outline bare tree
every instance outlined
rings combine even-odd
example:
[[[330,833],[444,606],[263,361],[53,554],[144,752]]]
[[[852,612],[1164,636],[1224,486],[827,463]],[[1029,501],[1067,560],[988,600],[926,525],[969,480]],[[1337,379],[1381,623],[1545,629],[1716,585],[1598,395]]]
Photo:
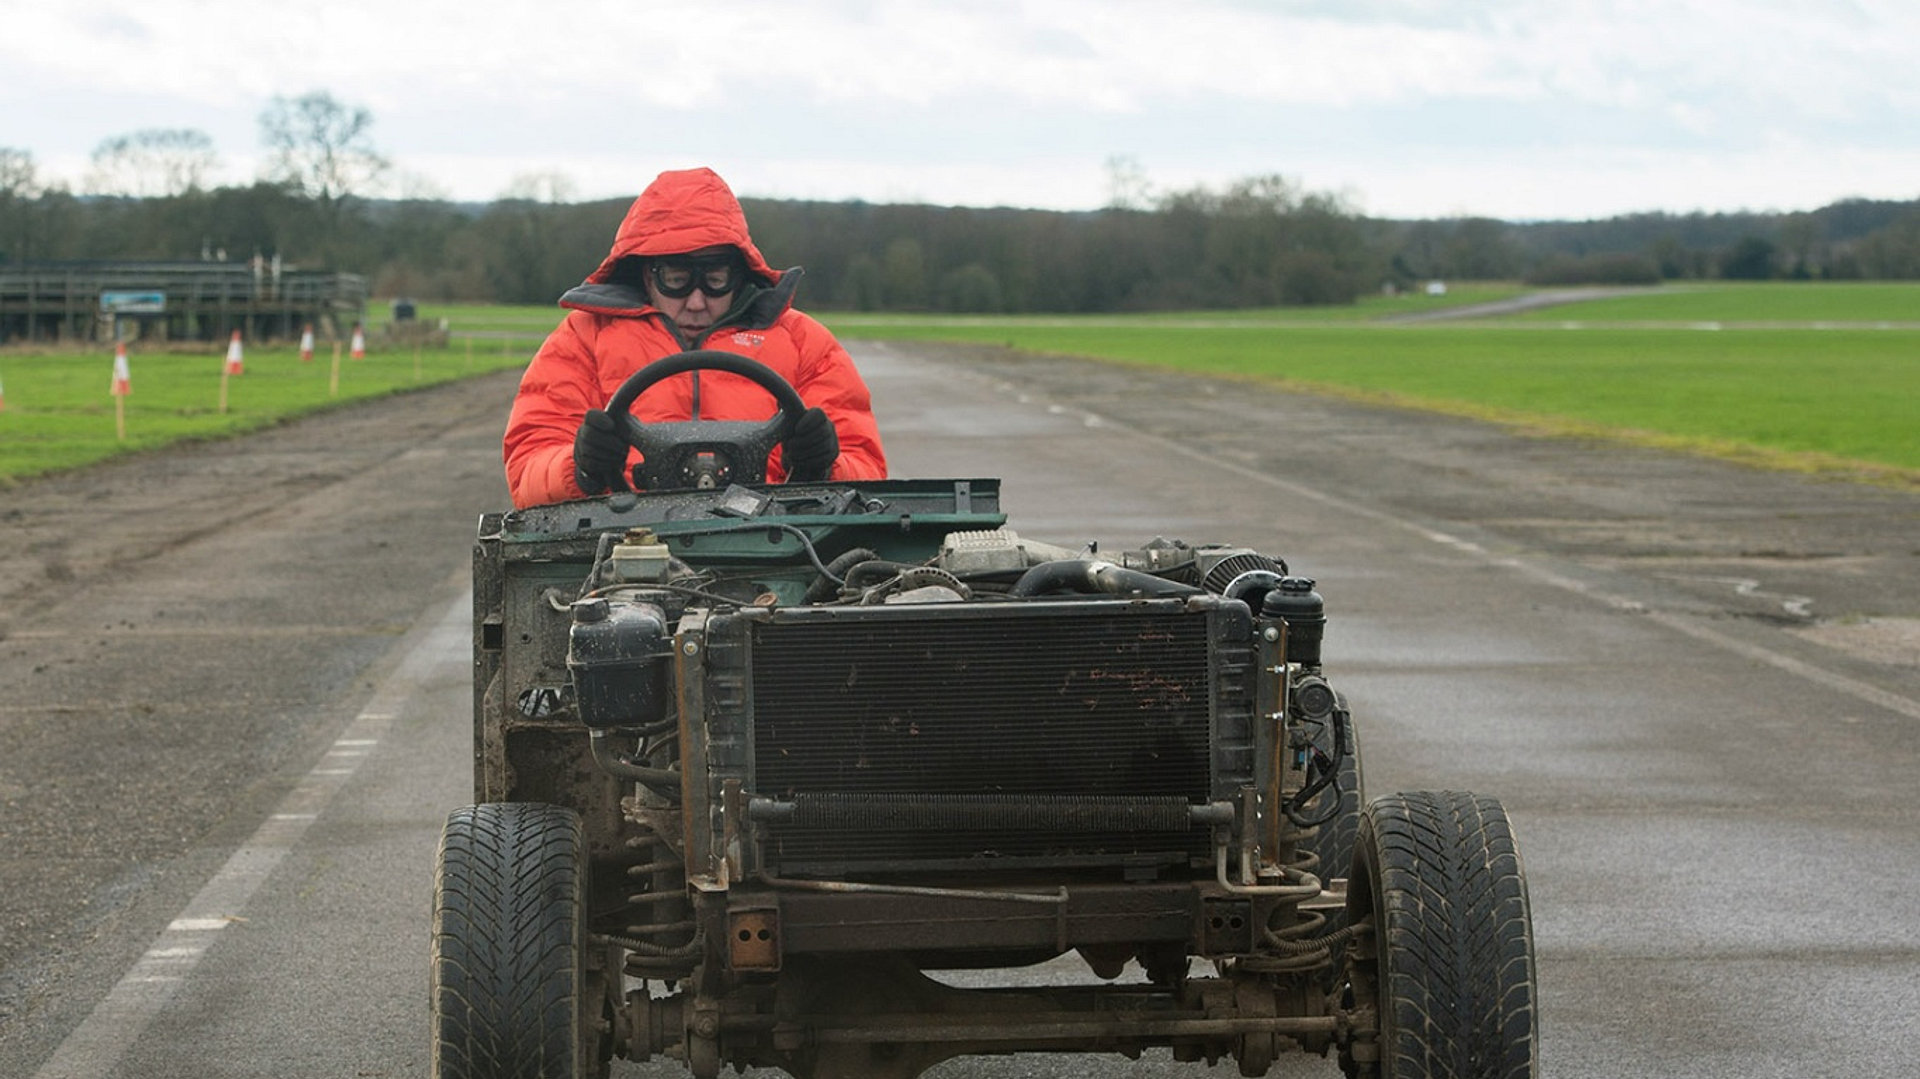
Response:
[[[28,198],[37,192],[36,168],[30,152],[9,147],[0,147],[0,197]]]
[[[408,171],[396,174],[392,185],[398,199],[403,201],[426,202],[451,202],[452,195],[445,185],[425,174]]]
[[[105,140],[95,148],[84,189],[95,194],[142,198],[175,196],[201,189],[218,162],[211,139],[204,133],[193,129],[148,129]]]
[[[504,200],[524,201],[556,205],[573,201],[578,187],[569,176],[558,171],[516,173],[499,197]]]
[[[390,165],[373,147],[368,134],[373,122],[371,113],[363,107],[345,105],[325,91],[313,91],[295,98],[276,96],[260,118],[262,139],[268,153],[267,177],[324,204],[334,204],[374,186]]]
[[[1109,192],[1108,208],[1123,210],[1142,210],[1148,207],[1153,197],[1153,189],[1139,160],[1129,155],[1111,155],[1105,162]]]
[[[46,212],[48,190],[39,181],[31,152],[9,147],[0,147],[0,261],[46,257],[48,253],[47,240],[50,229]]]

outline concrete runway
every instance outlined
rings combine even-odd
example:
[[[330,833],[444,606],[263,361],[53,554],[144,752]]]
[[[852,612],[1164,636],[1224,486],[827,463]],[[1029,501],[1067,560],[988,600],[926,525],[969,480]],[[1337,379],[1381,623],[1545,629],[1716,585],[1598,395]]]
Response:
[[[1328,605],[1327,667],[1363,726],[1369,789],[1465,788],[1504,799],[1524,844],[1539,948],[1545,1076],[1906,1076],[1904,1036],[1920,1006],[1920,814],[1912,798],[1920,746],[1920,497],[1588,444],[1531,440],[1475,424],[1119,369],[979,350],[860,347],[895,476],[1001,476],[1011,528],[1059,544],[1133,548],[1155,536],[1253,545],[1319,581]],[[0,677],[35,689],[0,711],[0,790],[7,802],[0,985],[0,1074],[29,1077],[425,1076],[426,942],[434,843],[445,814],[469,795],[465,543],[478,510],[500,504],[496,441],[510,383],[497,376],[150,462],[127,463],[6,496],[17,559],[0,581],[7,608]],[[1198,1068],[1149,1058],[1027,1056],[951,1061],[934,1076],[1181,1075]],[[1331,1061],[1283,1061],[1275,1075],[1338,1075]],[[210,642],[239,657],[225,665],[205,657]],[[616,1076],[676,1073],[620,1064]]]

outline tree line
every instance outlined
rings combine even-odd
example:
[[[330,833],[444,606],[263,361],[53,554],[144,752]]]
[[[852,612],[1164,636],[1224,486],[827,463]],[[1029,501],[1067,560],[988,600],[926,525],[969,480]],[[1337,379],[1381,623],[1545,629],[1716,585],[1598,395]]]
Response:
[[[1920,202],[1848,200],[1809,212],[1780,214],[1639,214],[1586,222],[1509,222],[1486,218],[1402,221],[1366,217],[1333,194],[1314,192],[1276,174],[1158,194],[1111,162],[1117,184],[1112,205],[1082,212],[786,200],[742,199],[757,242],[775,265],[805,264],[804,302],[820,309],[973,313],[1102,312],[1350,303],[1363,294],[1439,279],[1522,279],[1542,284],[1645,283],[1682,279],[1920,279]],[[411,197],[372,197],[390,165],[369,143],[370,115],[317,93],[275,100],[260,120],[270,168],[252,185],[206,187],[214,160],[206,137],[190,131],[145,131],[101,143],[82,192],[39,180],[29,153],[0,147],[0,261],[281,258],[288,266],[364,273],[376,294],[430,301],[549,303],[600,262],[630,199],[572,202],[564,176],[532,174],[490,204],[457,203],[427,192]]]

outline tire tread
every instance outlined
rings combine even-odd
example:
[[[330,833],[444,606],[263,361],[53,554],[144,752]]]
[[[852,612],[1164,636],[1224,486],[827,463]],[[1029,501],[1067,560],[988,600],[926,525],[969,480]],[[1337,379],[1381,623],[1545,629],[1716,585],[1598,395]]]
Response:
[[[1374,801],[1363,821],[1361,843],[1371,843],[1379,880],[1376,911],[1386,1027],[1392,1034],[1382,1046],[1382,1074],[1397,1079],[1527,1079],[1537,1071],[1536,982],[1529,902],[1518,848],[1502,805],[1494,798],[1445,791],[1407,793]]]
[[[580,1011],[580,898],[583,892],[582,831],[578,816],[566,808],[530,803],[491,803],[454,810],[443,832],[436,876],[432,967],[434,1075],[441,1079],[569,1079],[578,1074],[578,1018]]]

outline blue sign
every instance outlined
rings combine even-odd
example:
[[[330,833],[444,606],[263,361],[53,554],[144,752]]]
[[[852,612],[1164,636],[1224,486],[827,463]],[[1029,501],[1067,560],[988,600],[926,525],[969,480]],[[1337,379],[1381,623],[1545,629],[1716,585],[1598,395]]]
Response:
[[[102,312],[114,314],[159,314],[165,312],[165,293],[156,291],[103,291],[99,299]]]

